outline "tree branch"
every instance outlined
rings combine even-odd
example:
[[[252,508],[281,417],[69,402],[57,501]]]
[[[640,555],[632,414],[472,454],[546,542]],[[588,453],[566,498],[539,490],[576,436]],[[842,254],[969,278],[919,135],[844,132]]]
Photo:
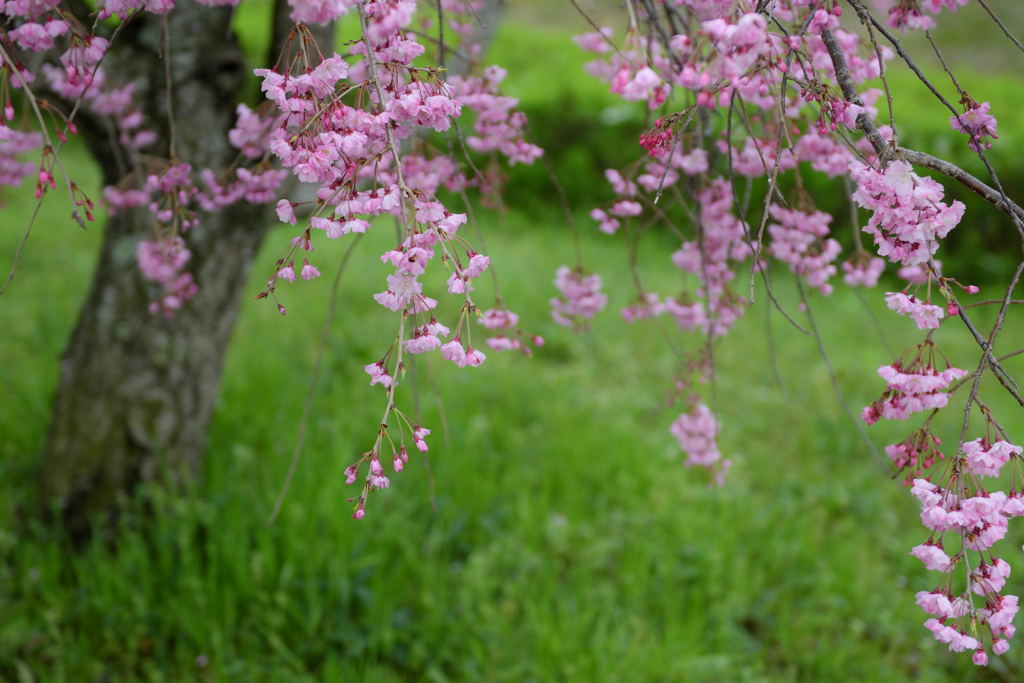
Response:
[[[1005,202],[1000,192],[953,163],[922,152],[904,147],[893,146],[886,142],[866,113],[862,112],[856,119],[857,127],[865,134],[877,153],[882,156],[888,153],[897,155],[914,165],[931,169],[959,182],[1010,216],[1016,223],[1024,218],[1024,209],[1008,198]],[[836,78],[845,99],[863,107],[863,103],[853,83],[845,57],[834,36],[830,30],[822,30],[822,38],[830,57],[836,74]]]

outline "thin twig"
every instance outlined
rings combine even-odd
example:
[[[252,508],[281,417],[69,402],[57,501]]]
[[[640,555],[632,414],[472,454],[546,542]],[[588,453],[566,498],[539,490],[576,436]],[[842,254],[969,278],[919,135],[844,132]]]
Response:
[[[296,440],[288,470],[282,487],[276,499],[271,513],[267,520],[267,524],[273,524],[277,518],[290,487],[300,459],[305,439],[307,427],[329,339],[336,312],[341,279],[351,256],[363,234],[357,234],[346,250],[336,272],[331,288],[331,294],[326,318],[322,327],[320,340],[311,375],[297,432]]]
[[[829,374],[836,397],[842,407],[854,424],[859,434],[871,452],[874,458],[881,464],[885,462],[864,428],[862,420],[855,414],[846,401],[820,332],[813,315],[811,307],[802,284],[801,278],[797,276],[796,281],[798,291],[806,312],[809,324],[814,333],[819,352]]]
[[[623,54],[616,44],[604,32],[580,6],[577,2],[577,0],[570,0],[571,3],[576,10],[590,25],[615,51],[619,56],[625,58]]]
[[[171,58],[170,33],[168,15],[164,14],[162,22],[162,57],[164,61],[165,95],[168,119],[169,151],[169,157],[173,163],[176,159],[176,128],[173,105],[173,80]]]
[[[1024,46],[1009,30],[984,0],[977,0],[977,1],[1004,33],[1018,49],[1024,52]]]

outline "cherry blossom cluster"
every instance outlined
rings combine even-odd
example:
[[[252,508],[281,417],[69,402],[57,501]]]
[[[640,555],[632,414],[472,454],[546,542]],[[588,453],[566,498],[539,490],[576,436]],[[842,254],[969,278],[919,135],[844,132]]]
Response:
[[[820,211],[804,212],[794,209],[786,209],[773,204],[769,209],[769,214],[779,223],[769,224],[768,230],[773,240],[768,250],[772,256],[787,264],[793,272],[804,277],[810,287],[818,289],[824,294],[831,294],[832,288],[828,281],[838,271],[833,263],[841,250],[839,242],[828,236],[831,215]]]
[[[988,138],[995,139],[999,137],[997,133],[997,119],[990,114],[991,105],[987,102],[978,103],[968,99],[966,112],[949,118],[950,124],[954,130],[967,134],[970,139],[968,145],[974,151],[991,148],[992,144]]]
[[[928,30],[937,26],[934,17],[944,9],[954,11],[968,4],[969,0],[874,0],[881,8],[889,10],[887,20],[890,26],[904,30]]]
[[[872,288],[876,285],[885,268],[885,260],[879,257],[870,255],[868,252],[861,250],[849,260],[842,263],[843,275],[844,282],[848,285]]]
[[[940,372],[933,365],[938,352],[930,340],[918,346],[906,366],[900,362],[878,369],[888,387],[883,397],[864,410],[863,417],[869,425],[881,418],[903,420],[915,413],[928,412],[924,425],[900,442],[884,449],[919,504],[921,523],[931,532],[926,541],[914,547],[910,552],[928,569],[943,574],[935,589],[916,593],[916,602],[930,617],[923,625],[953,652],[971,652],[974,664],[988,665],[988,649],[998,655],[1004,654],[1015,631],[1013,621],[1018,609],[1018,596],[1001,594],[1010,572],[1009,562],[992,554],[992,546],[1006,536],[1009,518],[1024,516],[1024,495],[1018,489],[1020,469],[1014,468],[1015,485],[1008,493],[984,489],[980,479],[999,477],[1007,463],[1019,459],[1024,449],[1007,441],[1004,432],[981,403],[988,428],[986,436],[961,443],[955,458],[944,458],[940,440],[931,431],[931,421],[948,402],[951,385],[968,376],[965,370],[949,367]],[[963,566],[966,579],[957,589],[955,568]]]
[[[174,235],[169,238],[157,241],[140,241],[137,246],[136,257],[140,270],[144,277],[162,286],[162,294],[159,299],[150,304],[150,312],[155,313],[159,312],[170,318],[185,302],[196,295],[198,288],[194,281],[192,274],[184,271],[185,266],[191,257],[191,253],[180,236]]]
[[[200,189],[193,183],[193,170],[188,163],[165,165],[160,171],[148,174],[141,188],[132,187],[133,176],[126,177],[124,186],[107,186],[102,193],[112,214],[144,206],[153,217],[153,239],[140,242],[136,252],[138,264],[143,275],[162,286],[163,294],[149,306],[152,313],[159,312],[169,317],[198,292],[198,285],[190,273],[184,272],[190,253],[181,237],[200,223],[198,209],[209,212],[216,211],[242,200],[255,204],[268,203],[276,197],[276,191],[286,172],[263,165],[262,169],[235,168],[222,172],[222,178],[217,178],[212,170],[206,168],[200,173],[206,187]],[[153,269],[154,261],[162,259],[163,266],[173,263],[175,272],[173,278],[164,267]]]
[[[988,649],[998,656],[1007,652],[1016,629],[1013,623],[1019,608],[1017,596],[1001,593],[1012,570],[1009,563],[993,554],[992,546],[1006,536],[1009,518],[1024,516],[1024,496],[1015,488],[1009,492],[985,490],[980,483],[981,477],[997,477],[1010,460],[1019,459],[1023,449],[1000,439],[993,441],[979,438],[962,444],[960,453],[938,474],[940,485],[926,478],[914,478],[911,492],[920,502],[922,523],[931,532],[929,538],[910,552],[928,568],[942,575],[935,589],[916,593],[917,603],[930,617],[923,625],[953,652],[971,651],[974,664],[988,665]],[[962,566],[967,579],[957,589],[954,570]]]
[[[74,125],[62,119],[62,113],[47,106],[47,102],[37,102],[31,90],[38,74],[25,64],[37,61],[37,56],[22,53],[41,53],[55,48],[58,41],[68,44],[60,59],[60,68],[44,63],[43,71],[50,69],[65,75],[64,82],[73,81],[80,87],[91,81],[95,66],[105,51],[106,41],[74,28],[57,10],[60,1],[46,0],[41,2],[29,1],[7,2],[0,6],[0,17],[6,24],[0,31],[0,91],[4,115],[0,119],[0,185],[16,187],[35,170],[36,180],[35,197],[40,198],[49,189],[57,188],[54,172],[57,156],[48,130],[53,129],[61,142],[66,141],[67,132],[75,133]],[[21,101],[21,114],[35,113],[38,130],[26,131],[10,126],[18,115],[10,89],[21,89],[29,99]],[[39,153],[40,161],[37,165],[23,159],[31,152]],[[83,206],[86,201],[73,196],[76,206]]]
[[[24,155],[34,151],[41,147],[43,143],[43,137],[40,133],[33,131],[22,131],[9,127],[4,123],[0,123],[0,185],[15,187],[20,186],[24,179],[32,174],[37,169],[35,162],[24,160]],[[47,175],[39,180],[49,184],[50,179]],[[45,172],[40,168],[40,174]]]
[[[378,259],[390,270],[374,301],[398,316],[396,337],[380,358],[364,366],[371,383],[385,391],[385,407],[373,445],[345,470],[348,484],[362,483],[362,492],[354,498],[356,519],[364,516],[369,493],[391,485],[381,463],[388,461],[396,473],[408,462],[409,444],[425,453],[430,430],[407,414],[396,399],[407,366],[414,357],[435,354],[461,368],[480,366],[487,357],[480,347],[529,353],[544,340],[521,331],[518,315],[496,300],[493,307],[482,311],[474,298],[479,279],[489,270],[490,257],[475,250],[461,229],[468,221],[468,213],[451,211],[436,195],[442,188],[458,195],[473,187],[491,191],[489,180],[464,174],[461,163],[437,151],[440,146],[425,143],[431,134],[448,134],[465,109],[474,112],[473,133],[465,142],[477,154],[500,154],[511,163],[532,163],[543,152],[524,139],[525,117],[515,109],[516,99],[502,95],[498,87],[506,72],[498,67],[487,67],[482,74],[448,77],[438,69],[413,65],[427,50],[408,28],[416,3],[381,0],[351,4],[360,16],[361,38],[349,44],[349,54],[322,54],[306,33],[286,70],[256,69],[263,92],[276,113],[259,116],[242,108],[232,141],[244,151],[266,149],[301,182],[315,184],[315,200],[309,202],[277,201],[279,220],[302,228],[259,296],[274,298],[282,315],[286,310],[278,298],[282,283],[315,278],[320,272],[307,257],[321,239],[334,240],[370,231],[378,219],[389,218],[398,226],[399,240]],[[464,16],[454,13],[449,17],[458,34],[469,40]],[[458,301],[458,312],[448,321],[444,294]],[[444,270],[445,289],[436,291],[429,275]],[[474,323],[483,329],[474,345]]]
[[[965,377],[967,371],[950,366],[940,372],[933,364],[933,344],[927,342],[917,347],[913,359],[905,365],[899,361],[879,368],[878,373],[886,383],[886,390],[881,397],[862,411],[861,417],[869,426],[881,418],[892,420],[904,420],[915,413],[942,408],[947,405],[949,398],[947,390],[952,383]]]
[[[879,255],[891,261],[909,266],[925,263],[933,257],[941,240],[961,221],[965,208],[963,202],[955,201],[948,205],[943,202],[944,192],[943,186],[931,178],[919,176],[907,161],[891,161],[882,171],[856,161],[851,163],[850,172],[857,185],[853,198],[861,207],[873,212],[864,231],[872,235]]]
[[[670,432],[677,440],[681,449],[687,454],[686,466],[702,466],[713,470],[720,486],[730,465],[730,460],[723,460],[717,446],[718,422],[705,404],[697,404],[689,411],[681,414],[671,425]]]
[[[607,295],[601,292],[602,278],[596,274],[589,274],[579,269],[571,269],[567,266],[563,266],[558,269],[554,283],[561,296],[551,299],[552,317],[558,324],[579,329],[586,329],[587,321],[603,310],[607,303]]]
[[[479,152],[499,151],[513,163],[532,163],[544,153],[539,147],[526,141],[524,137],[525,115],[514,110],[518,103],[517,98],[501,95],[499,85],[507,75],[507,71],[499,66],[493,65],[486,68],[482,77],[468,76],[464,77],[454,76],[447,81],[455,98],[461,105],[470,109],[475,113],[473,129],[476,134],[466,137],[466,144],[472,149]]]
[[[5,34],[0,33],[0,44],[17,56],[17,49],[39,53],[58,48],[58,40],[67,44],[55,63],[43,62],[39,68],[48,89],[73,108],[79,106],[108,122],[136,167],[116,185],[105,187],[102,194],[111,214],[145,205],[154,218],[153,237],[140,242],[135,253],[142,276],[160,286],[160,293],[149,309],[169,317],[198,292],[198,284],[185,269],[191,255],[182,237],[198,220],[196,210],[215,212],[236,202],[265,203],[273,201],[287,173],[261,162],[250,168],[234,167],[224,170],[201,169],[197,175],[203,180],[203,189],[196,188],[192,165],[175,161],[151,163],[149,171],[143,168],[135,152],[147,149],[157,140],[154,132],[146,128],[142,111],[134,99],[134,83],[119,84],[100,66],[110,43],[103,37],[97,36],[60,11],[58,2],[7,2],[1,12],[21,23]],[[31,172],[31,164],[17,157],[44,145],[37,177],[36,197],[57,186],[53,168],[57,153],[42,132],[21,133],[0,124],[0,183],[16,185]],[[243,106],[239,106],[239,124],[228,137],[250,160],[265,155],[269,128],[263,119]],[[161,14],[173,10],[174,2],[120,2],[101,5],[99,19],[115,15],[123,19],[140,10]],[[78,128],[49,102],[41,101],[38,109],[54,118],[55,133],[63,144]],[[88,220],[92,219],[92,203],[70,179],[68,185],[74,201]],[[11,83],[24,88],[35,82],[35,73],[20,68]],[[8,98],[4,118],[14,120],[15,109]]]
[[[902,292],[886,293],[886,306],[900,315],[910,315],[918,329],[936,329],[944,315],[943,308],[926,302],[922,302],[912,295],[908,295]]]

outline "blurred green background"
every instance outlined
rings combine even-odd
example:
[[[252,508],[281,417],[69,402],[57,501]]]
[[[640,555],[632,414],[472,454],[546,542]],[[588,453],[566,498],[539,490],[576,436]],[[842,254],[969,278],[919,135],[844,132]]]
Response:
[[[16,681],[181,680],[298,681],[775,681],[1020,680],[1017,648],[983,671],[933,641],[912,598],[935,580],[907,551],[926,537],[910,495],[871,454],[837,399],[815,343],[758,303],[716,349],[721,449],[735,463],[724,488],[707,488],[702,472],[688,471],[667,427],[677,413],[664,401],[672,355],[651,324],[627,325],[616,312],[634,297],[622,237],[600,235],[585,214],[609,197],[602,169],[635,160],[642,110],[623,106],[580,69],[586,58],[567,39],[586,28],[570,8],[512,2],[490,57],[510,70],[505,91],[519,97],[577,212],[587,266],[603,275],[612,302],[589,333],[576,335],[551,323],[546,309],[555,268],[573,259],[569,231],[541,166],[511,170],[505,214],[478,212],[507,303],[548,343],[532,357],[492,353],[482,368],[466,371],[431,362],[435,397],[422,361],[414,369],[422,421],[435,428],[429,462],[418,454],[389,490],[373,495],[365,521],[353,522],[341,471],[372,441],[381,398],[360,369],[377,358],[392,322],[371,299],[388,271],[375,257],[390,246],[389,229],[377,229],[364,239],[343,278],[341,312],[334,326],[302,462],[279,521],[264,523],[287,468],[334,274],[287,288],[287,318],[247,296],[229,358],[201,481],[184,493],[151,486],[125,505],[114,544],[98,541],[75,553],[58,533],[36,522],[35,484],[61,349],[86,291],[100,234],[72,226],[60,201],[49,202],[2,309],[7,328],[0,352],[3,399],[0,424],[0,679]],[[910,323],[885,311],[879,292],[903,286],[893,279],[863,297],[845,290],[810,300],[846,399],[856,412],[884,388],[872,370],[921,337]],[[1024,168],[1017,155],[1024,127],[1019,60],[984,61],[1001,37],[972,6],[936,37],[967,69],[960,73],[975,99],[991,101],[1002,135],[991,155],[1011,193],[1024,186]],[[940,255],[950,271],[984,286],[1000,280],[1014,257],[1006,223],[975,202],[951,240],[960,256]],[[893,69],[902,142],[978,168],[967,147],[904,71]],[[645,285],[672,291],[680,277],[667,258],[677,240],[653,233],[640,245]],[[960,327],[946,324],[935,337],[952,361],[968,368],[977,355]],[[11,255],[31,207],[11,196],[0,238],[0,253]],[[247,293],[255,293],[289,232],[271,233]],[[846,216],[838,187],[824,181],[811,192],[822,208]],[[98,180],[85,156],[73,150],[69,162],[96,197]],[[1012,429],[1015,408],[988,385],[982,395]],[[793,281],[776,268],[776,292],[791,312],[798,302]],[[871,427],[877,446],[902,438],[913,423]],[[1012,527],[1002,553],[1015,565],[1022,534]],[[1010,352],[1024,325],[1012,318],[1002,342]],[[341,258],[341,244],[321,250],[321,265]],[[955,442],[956,418],[949,415],[941,436]],[[837,219],[837,232],[848,246],[849,226]]]

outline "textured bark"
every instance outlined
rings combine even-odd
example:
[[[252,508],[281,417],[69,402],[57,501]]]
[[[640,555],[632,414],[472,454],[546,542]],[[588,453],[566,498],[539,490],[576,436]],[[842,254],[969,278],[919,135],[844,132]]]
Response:
[[[194,475],[205,447],[207,430],[216,400],[226,347],[235,321],[250,264],[270,224],[266,208],[241,203],[215,215],[200,213],[200,224],[184,235],[193,256],[187,267],[199,284],[199,294],[170,320],[148,313],[148,304],[159,292],[140,275],[134,256],[138,242],[152,235],[153,220],[145,209],[110,217],[91,288],[61,362],[51,430],[40,477],[43,502],[56,506],[71,531],[83,532],[97,513],[113,513],[121,496],[140,482],[155,479],[180,481]],[[224,168],[236,157],[225,136],[234,123],[234,107],[250,74],[230,28],[231,9],[198,6],[191,0],[180,0],[169,17],[176,156],[198,168]],[[167,154],[170,129],[161,49],[161,19],[151,17],[129,26],[114,44],[106,66],[112,74],[129,74],[137,84],[136,95],[159,139],[152,148],[156,154]],[[119,181],[131,156],[108,135],[106,126],[84,119],[82,129],[108,183]],[[274,35],[288,35],[275,24]]]

